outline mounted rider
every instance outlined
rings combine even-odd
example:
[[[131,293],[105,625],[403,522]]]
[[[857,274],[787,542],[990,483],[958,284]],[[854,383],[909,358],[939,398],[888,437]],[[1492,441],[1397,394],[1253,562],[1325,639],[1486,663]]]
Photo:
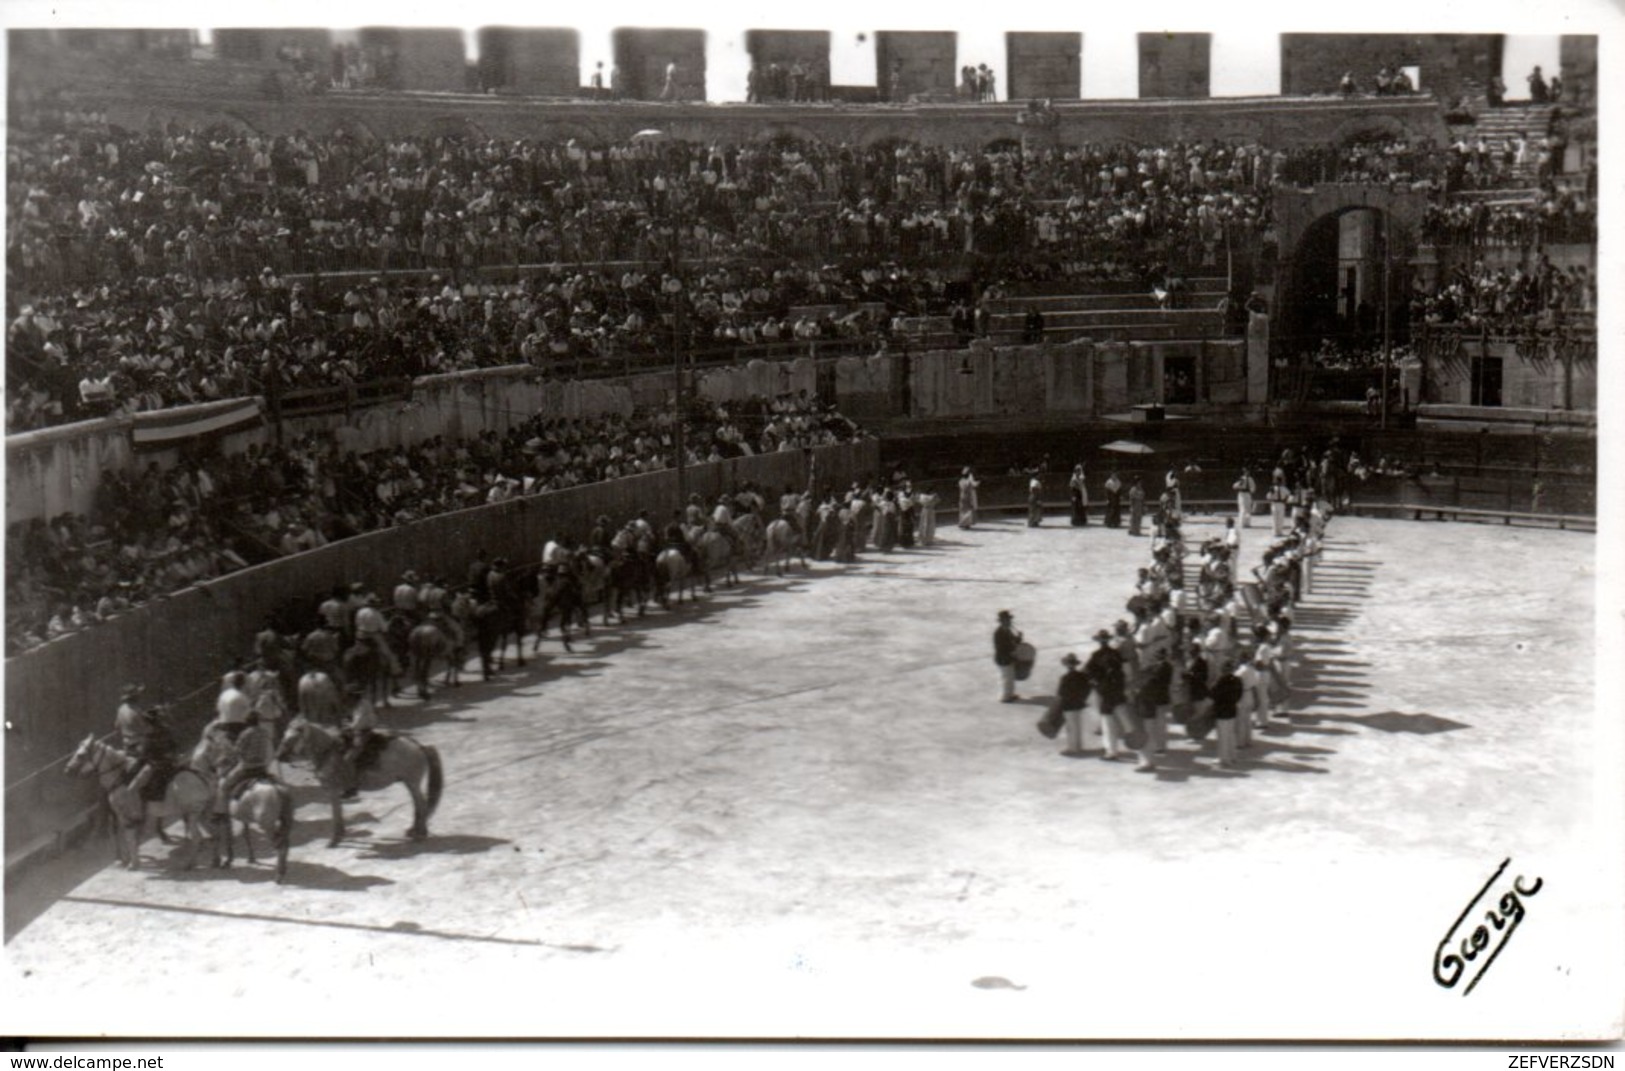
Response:
[[[437,576],[432,576],[422,584],[418,593],[421,612],[426,615],[432,615],[438,611],[443,611],[446,605],[447,591],[441,578]]]
[[[612,536],[614,531],[610,518],[606,515],[601,515],[597,519],[587,538],[586,545],[587,549],[607,559],[612,543]]]
[[[710,520],[715,529],[721,532],[728,541],[733,555],[738,558],[744,552],[739,535],[734,526],[734,518],[732,502],[727,494],[720,495],[712,512]]]
[[[697,551],[690,542],[684,528],[681,512],[674,511],[673,519],[665,528],[665,549],[678,549],[693,571],[698,572],[700,567]]]
[[[569,571],[572,567],[572,544],[568,537],[556,533],[544,546],[541,558],[541,564],[545,575],[551,577],[562,571]]]
[[[405,616],[414,626],[421,618],[420,583],[417,573],[411,570],[406,570],[392,592],[392,607],[395,614]]]
[[[753,482],[747,481],[743,489],[734,498],[741,512],[760,514],[766,505],[766,501]]]
[[[121,701],[116,713],[114,730],[118,735],[123,749],[133,754],[141,748],[144,743],[149,727],[139,703],[139,698],[144,690],[141,685],[132,683],[124,686],[120,693]]]
[[[324,623],[307,634],[300,643],[299,652],[310,668],[324,673],[336,681],[341,681],[340,660],[344,646],[342,630],[331,627]]]
[[[148,786],[155,786],[160,795],[176,768],[176,749],[174,737],[158,707],[152,706],[139,715],[147,728],[138,748],[131,753],[137,762],[135,775],[130,782],[131,790],[140,798],[146,799]]]
[[[349,724],[341,730],[344,783],[343,798],[353,798],[358,790],[361,761],[377,729],[378,721],[375,707],[369,697],[353,689],[349,696],[356,702]]]
[[[208,729],[218,730],[234,741],[246,725],[252,709],[252,701],[246,691],[246,674],[238,669],[225,674],[222,680],[222,688],[216,703],[217,716]]]
[[[678,519],[683,524],[691,528],[704,526],[706,515],[702,497],[698,493],[694,493],[689,496],[689,501]]]
[[[402,671],[399,661],[387,640],[387,622],[378,607],[378,598],[374,595],[367,595],[366,604],[356,613],[355,626],[356,634],[355,641],[357,645],[370,645],[386,660],[392,677],[400,675]]]
[[[323,600],[318,607],[317,613],[324,627],[329,629],[342,638],[349,628],[352,622],[354,610],[349,603],[349,590],[341,585],[335,587],[327,599]]]
[[[275,750],[271,735],[260,723],[260,716],[250,709],[240,732],[235,739],[232,750],[233,764],[219,781],[214,810],[218,821],[225,817],[234,791],[238,786],[260,778],[271,779],[269,768]]]

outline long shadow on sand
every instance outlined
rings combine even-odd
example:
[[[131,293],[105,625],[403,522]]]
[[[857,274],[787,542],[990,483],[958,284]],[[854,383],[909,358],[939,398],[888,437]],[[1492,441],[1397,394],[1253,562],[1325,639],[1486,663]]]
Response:
[[[470,855],[489,851],[513,843],[507,839],[466,834],[431,835],[421,839],[393,839],[372,841],[358,854],[357,859],[401,859],[430,854],[447,855]]]

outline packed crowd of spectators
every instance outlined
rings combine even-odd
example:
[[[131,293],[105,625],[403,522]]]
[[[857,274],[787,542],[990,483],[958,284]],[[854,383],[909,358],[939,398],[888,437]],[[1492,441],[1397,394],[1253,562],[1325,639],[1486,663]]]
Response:
[[[723,145],[653,139],[600,149],[565,141],[480,141],[443,137],[374,142],[343,134],[266,137],[227,129],[120,131],[99,114],[38,105],[8,141],[8,432],[130,410],[523,362],[564,374],[629,367],[676,341],[697,352],[818,339],[878,346],[899,318],[948,315],[972,271],[969,300],[1015,264],[1070,278],[1150,282],[1170,266],[1223,265],[1225,249],[1269,244],[1275,187],[1333,180],[1437,184],[1448,156],[1396,139],[1290,151],[1212,143],[1021,148],[1011,141],[981,151],[892,142],[865,147],[786,141]],[[1594,198],[1550,188],[1539,204],[1436,204],[1425,223],[1429,240],[1491,245],[1594,238]],[[552,263],[554,269],[515,283],[474,285],[470,268]],[[326,281],[319,274],[337,269],[379,271],[378,281]],[[420,272],[409,285],[388,274],[398,268]]]
[[[694,355],[760,344],[846,340],[869,345],[889,333],[894,317],[947,308],[947,282],[940,272],[883,265],[856,270],[747,267],[695,270],[680,279],[668,271],[555,270],[506,285],[457,285],[436,275],[420,286],[377,278],[335,285],[289,283],[267,270],[251,278],[220,281],[173,275],[72,290],[22,306],[8,325],[9,433],[60,422],[254,394],[281,396],[299,389],[517,364],[573,373],[593,367],[618,371],[679,341]]]
[[[827,100],[830,82],[828,58],[820,58],[812,62],[806,62],[796,59],[787,64],[771,61],[764,63],[753,63],[747,75],[747,103],[794,102],[815,102]]]
[[[224,130],[127,133],[89,124],[70,130],[20,130],[9,145],[10,275],[35,283],[82,284],[139,274],[244,275],[267,265],[277,272],[497,266],[531,263],[656,259],[676,252],[688,263],[735,257],[903,256],[1026,251],[1035,240],[1098,254],[1102,241],[1132,251],[1150,230],[1159,254],[1211,244],[1216,222],[1266,227],[1268,189],[1289,157],[1254,146],[1198,145],[973,151],[893,143],[863,148],[831,143],[715,145],[661,141],[592,149],[566,142],[479,142],[433,137],[374,144],[343,135],[267,137]]]
[[[1527,187],[1533,183],[1547,184],[1560,164],[1567,145],[1566,136],[1557,130],[1532,137],[1518,132],[1502,137],[1493,137],[1478,133],[1461,133],[1453,140],[1445,160],[1445,179],[1451,191]]]
[[[1443,245],[1535,247],[1556,243],[1595,243],[1597,231],[1596,207],[1594,202],[1579,190],[1560,190],[1547,186],[1536,201],[1497,202],[1478,200],[1429,205],[1423,214],[1422,234],[1425,241]]]
[[[341,450],[332,436],[308,435],[283,446],[250,446],[243,452],[191,457],[174,467],[104,472],[93,512],[12,524],[7,528],[6,629],[8,653],[14,653],[195,583],[283,555],[449,511],[672,467],[676,459],[676,417],[665,410],[573,420],[536,416],[501,434],[490,430],[464,440],[433,437],[415,446],[359,452]],[[849,419],[803,395],[729,403],[694,403],[682,427],[685,459],[694,464],[753,454],[847,442],[863,434]]]
[[[1524,331],[1578,320],[1591,324],[1597,301],[1596,277],[1582,264],[1559,269],[1545,254],[1539,254],[1531,265],[1493,268],[1480,261],[1467,268],[1457,268],[1435,293],[1413,295],[1410,312],[1412,325],[1459,325],[1465,328],[1504,331]]]

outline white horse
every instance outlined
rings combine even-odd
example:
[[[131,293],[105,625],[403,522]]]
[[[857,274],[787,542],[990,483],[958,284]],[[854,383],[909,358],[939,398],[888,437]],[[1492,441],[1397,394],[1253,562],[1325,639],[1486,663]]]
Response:
[[[808,569],[805,553],[805,541],[799,531],[788,520],[781,518],[769,523],[766,530],[766,546],[764,568],[775,568],[779,576],[783,576],[792,557],[800,559],[802,570]]]

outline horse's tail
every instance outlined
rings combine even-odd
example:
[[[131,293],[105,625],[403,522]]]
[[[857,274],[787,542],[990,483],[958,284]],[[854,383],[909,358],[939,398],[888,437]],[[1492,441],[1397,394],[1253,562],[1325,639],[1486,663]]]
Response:
[[[442,794],[444,782],[443,764],[438,750],[434,746],[420,745],[428,767],[428,779],[424,820],[425,824],[434,813]]]

